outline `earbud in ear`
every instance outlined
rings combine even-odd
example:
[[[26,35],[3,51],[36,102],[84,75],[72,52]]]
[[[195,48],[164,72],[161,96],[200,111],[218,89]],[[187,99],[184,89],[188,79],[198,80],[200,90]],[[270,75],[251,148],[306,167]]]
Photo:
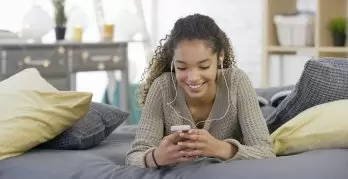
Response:
[[[173,71],[174,61],[171,62],[171,67],[170,68],[172,73]]]
[[[221,56],[220,58],[219,62],[220,60],[220,66],[222,70],[223,68],[223,58]]]

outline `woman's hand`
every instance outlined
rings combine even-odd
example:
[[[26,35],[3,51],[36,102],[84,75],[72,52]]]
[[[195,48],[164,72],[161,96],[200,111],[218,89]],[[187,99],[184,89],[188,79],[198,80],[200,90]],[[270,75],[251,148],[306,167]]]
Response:
[[[233,157],[237,151],[236,147],[233,145],[223,141],[221,141],[213,137],[208,131],[204,130],[197,129],[193,129],[186,133],[180,133],[180,137],[188,140],[184,142],[179,142],[178,145],[185,149],[190,149],[188,150],[182,151],[180,152],[186,156],[194,157],[199,156],[210,157],[214,157],[219,158],[223,160],[227,160]]]
[[[192,161],[195,157],[186,157],[184,153],[179,152],[185,148],[176,144],[182,139],[179,135],[179,132],[175,132],[163,138],[159,145],[159,146],[154,152],[155,159],[158,165],[163,166],[179,163],[184,162]]]

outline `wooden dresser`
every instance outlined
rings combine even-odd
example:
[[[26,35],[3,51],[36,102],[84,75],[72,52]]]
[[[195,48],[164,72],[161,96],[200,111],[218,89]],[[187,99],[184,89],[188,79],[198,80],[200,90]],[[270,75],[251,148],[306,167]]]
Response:
[[[0,81],[26,68],[35,68],[39,70],[41,74],[47,81],[60,90],[76,90],[76,72],[97,71],[121,71],[122,77],[120,88],[120,107],[125,110],[129,110],[128,103],[129,80],[128,73],[128,42],[79,43],[61,42],[62,43],[42,44],[17,43],[9,44],[10,43],[2,44],[0,42]]]

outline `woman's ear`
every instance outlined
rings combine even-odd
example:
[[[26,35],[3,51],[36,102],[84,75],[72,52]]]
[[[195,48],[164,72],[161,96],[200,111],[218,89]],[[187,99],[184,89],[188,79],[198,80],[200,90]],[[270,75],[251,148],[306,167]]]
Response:
[[[219,57],[219,64],[221,69],[223,69],[223,62],[224,58],[223,57]]]

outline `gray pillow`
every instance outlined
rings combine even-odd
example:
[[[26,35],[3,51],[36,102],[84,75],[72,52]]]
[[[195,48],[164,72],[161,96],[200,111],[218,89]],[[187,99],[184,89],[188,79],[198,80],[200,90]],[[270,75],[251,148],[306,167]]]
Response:
[[[258,97],[266,100],[269,102],[265,105],[271,105],[271,103],[275,100],[277,99],[273,99],[279,94],[281,94],[290,90],[291,91],[294,87],[294,85],[287,85],[283,86],[272,87],[264,88],[257,88],[255,89]],[[277,106],[272,106],[275,107]]]
[[[259,106],[262,107],[269,105],[269,101],[265,98],[261,96],[257,96],[258,102],[259,102]]]
[[[292,89],[290,89],[288,90],[280,91],[276,93],[271,97],[270,101],[270,105],[274,107],[278,107],[279,103],[280,104],[290,93],[291,95]]]
[[[261,107],[261,111],[263,115],[264,119],[267,119],[276,109],[277,108],[268,105],[268,106]]]
[[[348,98],[348,59],[330,58],[323,58],[316,60],[310,60],[306,62],[305,66],[300,78],[291,94],[288,95],[277,108],[270,116],[267,120],[267,124],[270,132],[273,132],[282,125],[297,115],[305,110],[314,106],[332,101]]]
[[[90,105],[88,113],[80,120],[71,127],[53,139],[42,144],[38,146],[39,148],[60,149],[75,150],[84,149],[88,149],[98,145],[107,137],[119,126],[126,120],[129,115],[129,113],[118,108],[110,105],[92,102]]]

